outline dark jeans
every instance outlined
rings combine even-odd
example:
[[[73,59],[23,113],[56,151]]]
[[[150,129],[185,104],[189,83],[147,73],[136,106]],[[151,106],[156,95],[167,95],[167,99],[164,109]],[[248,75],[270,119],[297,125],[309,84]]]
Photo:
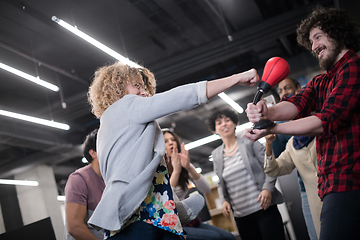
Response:
[[[324,197],[322,210],[320,218],[321,222],[320,240],[336,240],[340,239],[353,240],[360,240],[360,190],[355,190],[346,192],[332,193],[328,194]]]
[[[187,232],[187,236],[186,240],[235,240],[235,238],[233,234],[227,231],[212,225],[201,223],[199,226],[195,227],[183,227],[183,229]]]
[[[244,217],[239,218],[235,217],[236,224],[241,238],[243,240],[285,240],[285,236],[283,224],[281,216],[278,210],[277,205],[272,205],[266,210],[260,210],[254,213]]]
[[[128,226],[118,233],[112,237],[107,239],[116,240],[142,240],[146,239],[147,240],[178,240],[182,239],[181,237],[175,234],[165,230],[159,228],[147,223],[140,221],[136,221]]]

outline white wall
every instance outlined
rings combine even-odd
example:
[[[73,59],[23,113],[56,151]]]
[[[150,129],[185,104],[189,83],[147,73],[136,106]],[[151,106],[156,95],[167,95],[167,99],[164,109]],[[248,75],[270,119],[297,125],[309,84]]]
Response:
[[[0,204],[0,234],[4,233],[5,231],[5,227],[2,213],[1,206]]]
[[[25,172],[15,175],[14,178],[18,180],[31,180],[38,181],[39,185],[35,187],[23,186],[16,186],[20,209],[24,225],[25,225],[50,217],[52,222],[56,237],[56,239],[63,239],[64,231],[64,225],[60,207],[61,203],[57,200],[58,192],[57,187],[52,167],[42,165]]]

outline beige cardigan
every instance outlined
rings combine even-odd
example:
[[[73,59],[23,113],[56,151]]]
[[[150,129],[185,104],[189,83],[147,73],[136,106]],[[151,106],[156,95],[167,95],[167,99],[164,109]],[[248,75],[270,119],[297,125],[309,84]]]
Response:
[[[317,167],[316,142],[315,139],[311,142],[310,142],[308,146],[298,150],[294,149],[293,144],[293,137],[291,137],[287,143],[286,148],[275,161],[274,153],[272,156],[272,160],[268,161],[265,154],[264,169],[266,174],[272,177],[277,177],[289,174],[296,168],[301,176],[305,186],[310,208],[311,213],[315,227],[318,237],[320,233],[320,216],[322,205],[322,203],[317,193],[318,191],[317,184],[318,186]]]

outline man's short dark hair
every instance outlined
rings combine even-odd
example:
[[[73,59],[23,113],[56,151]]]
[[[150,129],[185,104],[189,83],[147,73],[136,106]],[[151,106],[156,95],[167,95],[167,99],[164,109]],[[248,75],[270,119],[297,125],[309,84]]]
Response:
[[[288,77],[287,79],[290,79],[293,83],[296,88],[301,88],[301,86],[297,79]]]
[[[91,133],[87,135],[85,140],[84,142],[83,155],[87,160],[90,164],[93,160],[93,159],[89,153],[90,150],[92,150],[96,152],[96,141],[97,137],[98,129],[96,129],[91,132]]]
[[[309,36],[310,30],[316,27],[318,27],[332,39],[336,41],[341,47],[345,47],[347,49],[351,49],[357,52],[360,50],[360,23],[358,22],[346,11],[334,8],[325,8],[320,5],[316,5],[306,19],[302,20],[301,24],[297,27],[297,40],[300,45],[306,48],[311,51],[312,44],[310,43]]]
[[[224,117],[224,116],[230,118],[235,125],[238,125],[239,122],[238,115],[236,112],[230,109],[224,109],[222,110],[218,110],[212,113],[207,122],[208,128],[211,132],[215,132],[215,123],[216,119],[218,119]]]

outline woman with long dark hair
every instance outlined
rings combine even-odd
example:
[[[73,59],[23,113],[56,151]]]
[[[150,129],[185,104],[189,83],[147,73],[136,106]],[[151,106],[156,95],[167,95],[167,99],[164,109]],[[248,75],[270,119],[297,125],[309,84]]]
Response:
[[[180,144],[180,139],[177,134],[167,129],[163,129],[162,131],[164,135],[165,143],[165,147],[167,155],[166,159],[169,173],[170,175],[170,184],[180,200],[184,200],[185,197],[189,189],[189,181],[193,182],[199,192],[203,194],[209,193],[211,189],[210,185],[207,181],[201,174],[197,173],[195,167],[191,164],[188,152],[185,148],[184,143]],[[209,240],[235,240],[234,235],[227,231],[212,225],[202,223],[199,218],[197,218],[189,223],[183,225],[183,229],[187,232],[187,240],[202,240],[200,239]]]

